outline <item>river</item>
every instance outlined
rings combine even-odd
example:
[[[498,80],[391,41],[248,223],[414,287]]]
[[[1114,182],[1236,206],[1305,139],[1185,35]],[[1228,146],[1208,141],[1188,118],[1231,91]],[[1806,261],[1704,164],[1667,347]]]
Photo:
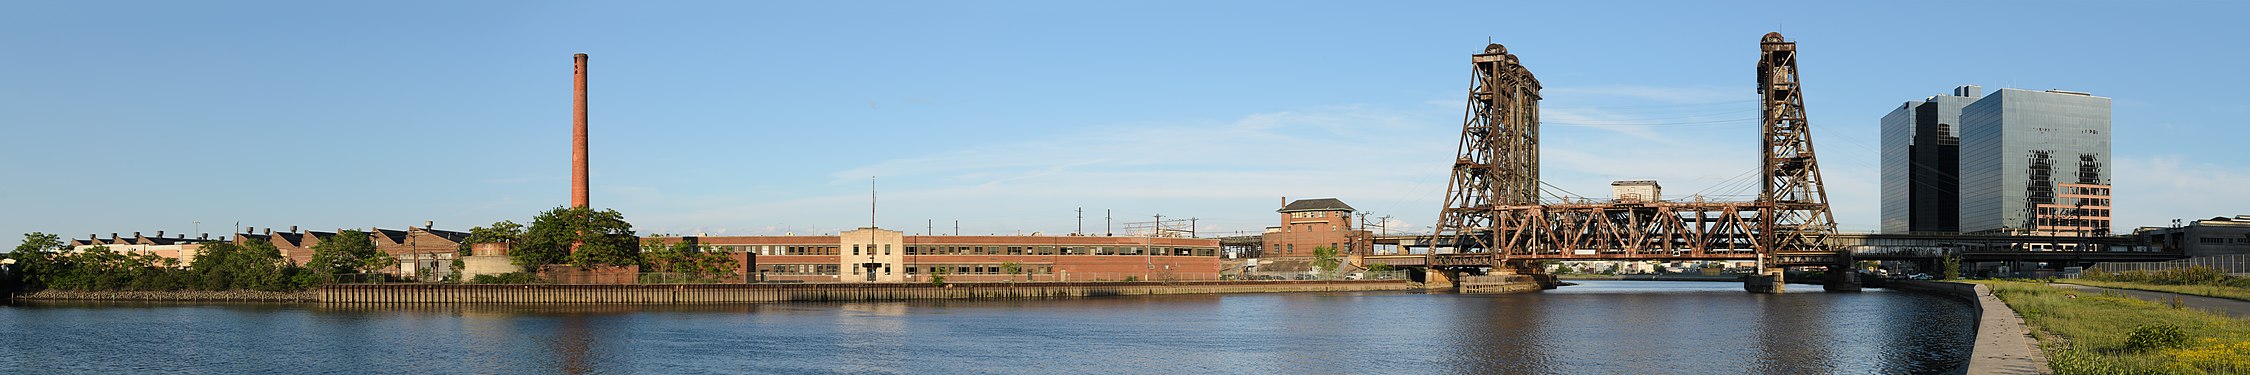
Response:
[[[1822,293],[1817,286],[1793,285],[1790,294],[1747,294],[1735,282],[1577,281],[1580,285],[1531,294],[1471,295],[1389,292],[1141,296],[1080,299],[767,304],[716,306],[449,306],[344,307],[298,304],[25,303],[0,309],[0,373],[1138,373],[1165,374],[1245,373],[1560,373],[1564,374],[1723,373],[1938,373],[1964,365],[1972,343],[1975,312],[1966,302],[1906,292]]]

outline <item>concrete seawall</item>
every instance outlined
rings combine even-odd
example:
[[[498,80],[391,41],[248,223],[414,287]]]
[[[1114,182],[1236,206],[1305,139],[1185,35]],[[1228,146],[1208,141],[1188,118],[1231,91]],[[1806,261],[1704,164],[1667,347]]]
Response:
[[[1950,297],[1968,302],[1976,308],[1978,317],[1975,342],[1966,372],[1970,374],[2051,374],[2047,359],[2039,349],[2036,340],[2030,336],[2028,327],[2017,313],[1993,295],[1989,287],[1979,284],[1908,280],[1895,280],[1889,282],[1888,289],[1918,292]]]
[[[1134,295],[1295,292],[1415,290],[1403,281],[1269,281],[1265,282],[1171,282],[1003,283],[958,283],[941,286],[923,283],[616,285],[438,285],[434,284],[332,285],[310,291],[316,301],[326,303],[478,303],[685,304],[814,301],[869,301],[935,299],[1003,299],[1088,297]]]

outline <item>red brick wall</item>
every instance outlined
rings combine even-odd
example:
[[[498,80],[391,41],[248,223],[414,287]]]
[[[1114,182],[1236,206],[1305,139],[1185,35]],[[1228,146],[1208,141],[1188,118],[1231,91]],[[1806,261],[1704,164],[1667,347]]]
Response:
[[[1342,255],[1348,255],[1347,248],[1353,252],[1364,252],[1372,243],[1366,231],[1353,229],[1351,218],[1346,211],[1323,211],[1319,217],[1303,218],[1293,217],[1292,213],[1281,213],[1282,225],[1281,231],[1263,234],[1264,257],[1312,257],[1315,248],[1322,246],[1335,246]]]

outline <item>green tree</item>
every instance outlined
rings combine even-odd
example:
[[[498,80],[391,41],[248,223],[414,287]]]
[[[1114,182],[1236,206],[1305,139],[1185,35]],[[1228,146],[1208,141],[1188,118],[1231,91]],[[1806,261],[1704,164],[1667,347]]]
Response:
[[[1015,275],[1024,274],[1024,268],[1021,263],[1013,261],[1002,262],[1000,266],[1004,274],[1011,275],[1011,279]],[[1025,280],[1029,281],[1028,275],[1025,275]]]
[[[1342,262],[1337,249],[1331,246],[1318,246],[1313,251],[1313,265],[1318,272],[1330,276],[1334,276]]]
[[[461,255],[469,255],[472,245],[487,243],[511,243],[520,240],[526,231],[522,225],[505,220],[486,226],[471,228],[468,235],[461,243],[459,250]]]
[[[951,274],[951,268],[944,266],[934,266],[930,268],[930,281],[935,286],[944,286],[947,275]]]
[[[1940,268],[1940,279],[1949,280],[1960,278],[1961,261],[1959,256],[1947,256],[1941,261]]]
[[[68,247],[58,236],[39,232],[26,233],[23,242],[3,258],[14,260],[15,264],[9,266],[9,276],[19,288],[32,289],[44,288],[39,274],[50,272],[49,268],[57,253]]]
[[[314,254],[305,266],[313,272],[332,274],[355,274],[371,272],[398,265],[396,259],[378,250],[375,246],[369,233],[353,230],[344,230],[312,247]]]
[[[567,263],[577,267],[637,265],[641,263],[639,242],[630,224],[615,210],[596,211],[588,208],[560,207],[539,214],[510,251],[510,256],[515,264],[529,268],[535,268],[543,265]]]
[[[679,273],[697,278],[708,278],[734,274],[740,269],[741,263],[723,253],[708,251],[682,241],[663,243],[659,240],[652,240],[642,246],[641,259],[645,262],[642,266],[644,271]]]
[[[191,264],[187,284],[199,289],[210,290],[239,290],[246,289],[274,291],[300,290],[326,282],[330,274],[310,271],[289,262],[271,242],[254,240],[238,244],[222,242],[207,243],[202,245],[195,260]],[[326,261],[316,251],[316,261]]]

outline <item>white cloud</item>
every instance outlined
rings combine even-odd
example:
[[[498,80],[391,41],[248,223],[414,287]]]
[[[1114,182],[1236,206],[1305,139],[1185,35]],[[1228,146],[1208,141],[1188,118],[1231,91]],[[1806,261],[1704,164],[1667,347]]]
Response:
[[[2245,186],[2250,186],[2250,170],[2191,161],[2180,155],[2162,155],[2150,157],[2116,157],[2113,197],[2113,221],[2118,231],[2127,231],[2138,226],[2166,226],[2173,219],[2190,219],[2250,214],[2250,194],[2244,194]]]

